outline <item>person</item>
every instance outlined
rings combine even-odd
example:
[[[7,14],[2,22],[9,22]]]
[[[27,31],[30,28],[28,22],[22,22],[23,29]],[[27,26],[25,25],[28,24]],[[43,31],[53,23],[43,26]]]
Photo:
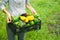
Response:
[[[31,5],[29,1],[30,0],[1,0],[0,3],[0,7],[4,14],[5,13],[7,17],[7,24],[6,28],[8,36],[8,40],[14,40],[14,37],[15,35],[9,27],[9,26],[13,26],[12,25],[8,25],[8,23],[11,23],[11,16],[18,16],[24,14],[26,14],[26,8],[28,8],[34,15],[36,12]],[[23,37],[24,33],[22,32],[20,33],[18,33],[18,40],[25,40],[23,39],[24,35]],[[8,3],[8,12],[5,7],[6,3]]]

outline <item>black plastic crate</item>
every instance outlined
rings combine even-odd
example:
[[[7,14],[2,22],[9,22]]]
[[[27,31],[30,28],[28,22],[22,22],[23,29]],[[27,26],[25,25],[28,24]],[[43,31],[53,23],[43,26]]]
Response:
[[[39,22],[38,22],[35,24],[28,27],[25,25],[23,26],[25,27],[21,27],[17,28],[15,24],[11,23],[8,23],[9,26],[11,30],[15,33],[23,31],[25,32],[34,30],[38,30],[41,29],[41,20],[39,18]]]

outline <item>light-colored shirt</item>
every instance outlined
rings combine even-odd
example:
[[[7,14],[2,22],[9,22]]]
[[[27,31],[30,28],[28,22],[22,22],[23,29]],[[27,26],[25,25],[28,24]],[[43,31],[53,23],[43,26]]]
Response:
[[[1,0],[0,3],[0,8],[3,10],[5,8],[5,4],[8,3],[8,11],[11,15],[12,16],[16,16],[26,13],[25,9],[26,5],[27,2],[28,4],[28,0]]]

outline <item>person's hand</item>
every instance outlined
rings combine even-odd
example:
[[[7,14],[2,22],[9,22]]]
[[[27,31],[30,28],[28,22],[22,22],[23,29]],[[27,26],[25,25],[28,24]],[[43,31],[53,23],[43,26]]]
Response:
[[[7,23],[11,23],[11,16],[8,12],[7,17]]]
[[[10,23],[11,21],[11,16],[9,12],[4,8],[2,11],[7,15],[7,23]]]

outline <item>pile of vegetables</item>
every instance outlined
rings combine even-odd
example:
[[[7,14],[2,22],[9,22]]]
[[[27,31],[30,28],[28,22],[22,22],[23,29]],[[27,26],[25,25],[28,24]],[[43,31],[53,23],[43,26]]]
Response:
[[[38,18],[40,17],[36,15],[29,15],[25,16],[19,15],[21,16],[12,16],[12,23],[16,25],[16,27],[20,28],[18,27],[24,27],[24,26],[28,27],[35,24],[39,22]]]

